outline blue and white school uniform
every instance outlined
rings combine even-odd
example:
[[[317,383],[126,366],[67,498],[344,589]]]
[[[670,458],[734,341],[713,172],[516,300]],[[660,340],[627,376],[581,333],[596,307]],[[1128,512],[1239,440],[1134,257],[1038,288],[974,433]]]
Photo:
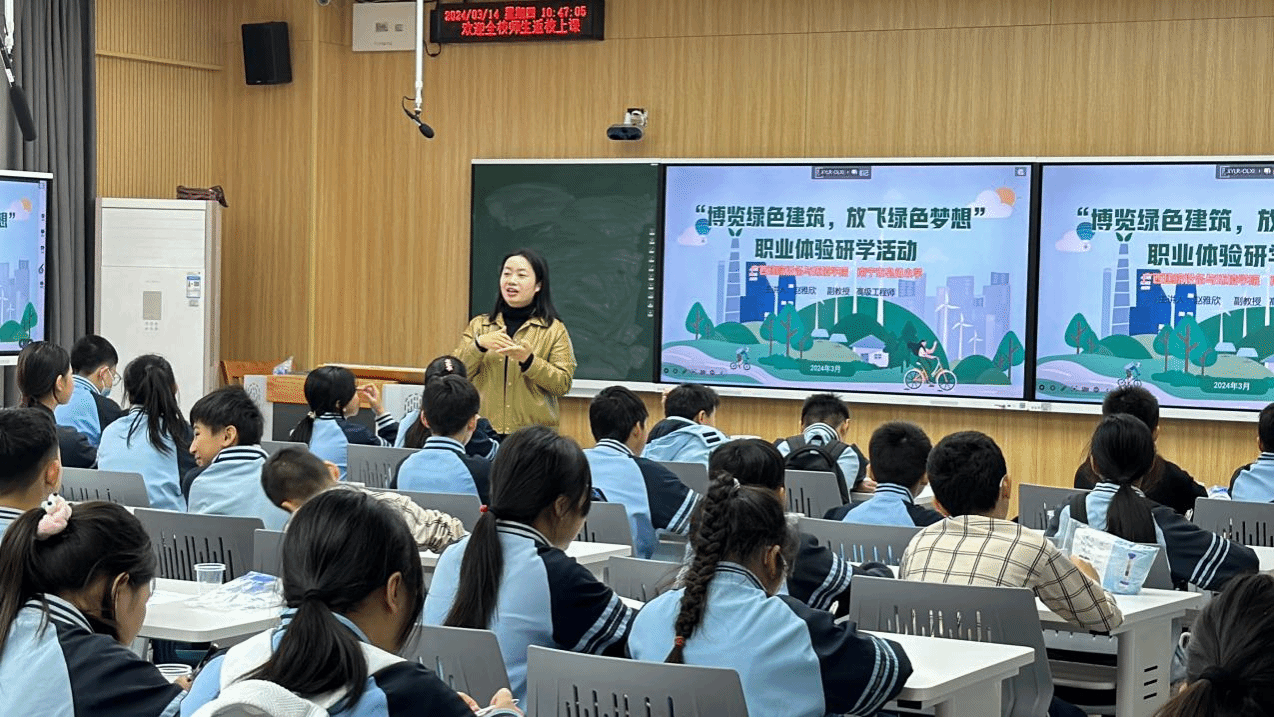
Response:
[[[487,418],[479,417],[475,430],[465,447],[466,454],[475,457],[493,461],[499,447],[499,437]],[[393,447],[406,447],[406,439],[410,428],[420,420],[420,410],[414,410],[407,413],[399,422],[400,428]]]
[[[913,670],[901,646],[876,636],[858,633],[853,622],[838,624],[830,613],[812,609],[789,596],[768,596],[759,580],[743,566],[723,561],[709,584],[703,622],[686,641],[684,653],[686,664],[734,669],[739,674],[749,714],[794,717],[822,717],[829,714],[873,715],[898,694]],[[633,659],[663,663],[674,645],[674,624],[679,615],[684,588],[662,594],[646,604],[636,618],[627,646]]]
[[[688,534],[690,519],[701,497],[683,484],[678,477],[665,467],[651,460],[635,456],[626,444],[613,439],[602,439],[595,447],[583,451],[589,463],[594,488],[601,491],[605,501],[619,503],[624,506],[630,520],[636,557],[649,558],[658,544],[657,531],[662,530],[676,534]]]
[[[150,507],[163,510],[186,511],[186,503],[180,484],[181,476],[195,467],[195,461],[189,451],[190,437],[188,428],[179,427],[177,440],[171,433],[164,432],[162,443],[165,450],[160,450],[151,443],[147,423],[149,417],[139,408],[134,408],[122,419],[111,424],[103,431],[98,452],[98,468],[105,471],[141,473],[146,486]]]
[[[56,596],[44,595],[48,606],[47,615],[38,599],[32,599],[23,606],[12,624],[0,658],[0,714],[15,716],[102,717],[171,717],[177,714],[184,694],[180,687],[169,683],[153,664],[142,659],[108,635],[96,633],[87,618],[72,604]]]
[[[850,493],[865,479],[868,462],[857,445],[845,443],[845,449],[835,458],[842,482],[841,489],[842,498],[848,503]],[[802,435],[807,446],[830,447],[843,442],[835,428],[827,423],[817,422],[804,428]],[[785,458],[794,450],[787,438],[776,443],[776,447]]]
[[[1,539],[11,523],[20,518],[24,511],[17,509],[8,507],[0,506],[0,537]]]
[[[536,530],[525,524],[509,521],[498,521],[497,528],[503,555],[503,566],[497,603],[490,624],[486,626],[498,639],[514,697],[524,701],[526,690],[526,663],[528,646],[535,645],[584,653],[623,656],[635,612],[624,604],[614,592],[561,550],[553,546]],[[424,606],[423,622],[432,625],[443,624],[456,598],[461,564],[471,536],[467,536],[445,551],[439,559]]]
[[[188,513],[261,518],[267,530],[281,531],[290,514],[271,503],[261,484],[261,471],[268,454],[259,446],[231,446],[222,450],[194,479],[189,488]]]
[[[1274,502],[1274,453],[1268,452],[1262,452],[1256,461],[1241,467],[1233,473],[1230,484],[1230,495],[1232,499],[1240,501],[1257,502]]]
[[[488,502],[490,462],[482,458],[475,458],[466,454],[464,446],[454,439],[440,436],[430,436],[422,449],[408,457],[400,465],[391,487],[400,490],[422,492],[458,493],[478,496],[484,505]]]
[[[1257,572],[1259,565],[1258,557],[1251,548],[1227,539],[1193,524],[1170,508],[1147,500],[1155,523],[1156,542],[1165,552],[1174,585],[1183,588],[1188,583],[1206,590],[1220,590],[1232,577]],[[1073,521],[1107,532],[1107,514],[1112,498],[1119,488],[1115,483],[1099,482],[1089,493],[1072,497],[1055,514],[1046,532],[1050,536],[1067,533]],[[1138,489],[1138,496],[1145,497]]]
[[[399,424],[388,414],[377,415],[375,422],[377,430],[373,433],[362,425],[348,420],[340,413],[325,413],[314,419],[309,445],[310,451],[321,459],[335,464],[339,467],[341,480],[345,480],[348,462],[348,448],[349,444],[379,446],[392,446],[398,434]]]
[[[68,403],[57,407],[54,412],[58,424],[74,429],[86,437],[90,445],[95,447],[99,445],[101,433],[110,424],[124,415],[124,411],[116,402],[101,394],[100,390],[87,378],[77,374],[73,376],[74,389]]]
[[[356,703],[345,705],[339,694],[312,698],[327,706],[332,717],[406,717],[410,715],[438,715],[444,717],[472,717],[472,712],[456,693],[423,665],[386,652],[372,645],[364,632],[345,616],[333,612],[333,617],[358,638],[367,664],[368,674],[364,691]],[[201,707],[217,698],[223,689],[241,679],[265,663],[276,649],[295,613],[295,608],[284,612],[280,627],[258,635],[230,648],[227,652],[212,659],[200,672],[181,707],[181,714],[190,717]]]
[[[656,424],[650,432],[647,444],[642,456],[652,461],[700,463],[707,465],[712,451],[730,440],[726,435],[714,427],[700,424],[682,417],[670,416]]]
[[[916,505],[911,490],[904,486],[892,483],[879,483],[872,498],[858,505],[851,507],[841,520],[846,523],[889,526],[924,527],[941,521],[943,517],[935,511],[923,506]]]

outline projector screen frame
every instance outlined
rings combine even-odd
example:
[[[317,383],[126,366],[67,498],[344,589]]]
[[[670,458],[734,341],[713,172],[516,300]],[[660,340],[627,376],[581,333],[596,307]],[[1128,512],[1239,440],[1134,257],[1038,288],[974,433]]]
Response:
[[[44,199],[45,221],[44,251],[43,260],[45,269],[43,274],[46,278],[50,275],[48,258],[50,254],[49,250],[50,234],[48,230],[49,220],[49,205],[53,195],[55,179],[53,173],[0,169],[0,181],[7,179],[38,181],[44,181],[46,185]],[[44,327],[44,335],[41,340],[48,340],[48,315],[52,281],[44,279],[42,315],[40,320]],[[22,350],[13,350],[0,349],[0,366],[9,365],[16,365],[18,355]]]

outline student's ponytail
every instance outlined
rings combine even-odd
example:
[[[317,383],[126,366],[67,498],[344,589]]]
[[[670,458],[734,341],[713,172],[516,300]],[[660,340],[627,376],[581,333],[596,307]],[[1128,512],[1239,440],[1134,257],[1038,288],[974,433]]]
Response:
[[[188,432],[186,421],[182,414],[175,392],[175,375],[169,362],[161,356],[150,354],[137,357],[126,366],[123,378],[125,392],[131,406],[140,408],[146,419],[148,438],[152,446],[162,454],[171,453],[170,446],[164,441],[166,437],[176,440],[174,436]],[[135,419],[130,426],[127,436],[129,444],[140,424]]]
[[[58,378],[65,376],[71,369],[70,355],[59,345],[45,341],[39,341],[26,345],[19,354],[16,369],[16,384],[22,396],[20,403],[20,407],[35,407],[41,405],[41,399],[56,391]]]
[[[490,478],[490,505],[485,507],[471,534],[463,556],[455,599],[444,621],[445,626],[487,629],[498,603],[504,559],[496,522],[502,520],[530,525],[560,497],[565,497],[586,516],[591,503],[591,475],[587,459],[574,441],[544,426],[532,426],[515,431],[503,444],[493,463]]]
[[[289,437],[291,441],[309,444],[317,417],[329,413],[340,413],[355,397],[357,390],[356,379],[353,373],[344,367],[336,366],[324,366],[311,371],[307,376],[304,385],[304,393],[309,409],[307,415],[301,419],[291,432]]]
[[[453,356],[448,355],[435,358],[426,368],[424,374],[424,386],[428,386],[432,380],[448,375],[457,375],[463,378],[467,378],[467,370],[463,361]],[[411,448],[421,448],[431,433],[421,420],[417,420],[407,427],[404,439],[404,447]],[[425,406],[424,390],[422,386],[419,414],[423,418]]]
[[[1090,453],[1094,468],[1100,480],[1119,485],[1107,511],[1106,532],[1136,543],[1155,543],[1157,539],[1151,503],[1136,491],[1135,487],[1153,468],[1157,458],[1153,435],[1143,422],[1129,414],[1113,414],[1105,417],[1095,430],[1090,445]]]

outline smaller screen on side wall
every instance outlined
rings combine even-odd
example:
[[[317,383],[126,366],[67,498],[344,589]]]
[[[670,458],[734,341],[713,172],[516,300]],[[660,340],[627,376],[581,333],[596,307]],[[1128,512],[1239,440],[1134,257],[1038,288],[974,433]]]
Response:
[[[1032,167],[1026,164],[671,165],[666,169],[661,374],[662,381],[873,393],[1022,399],[1025,394],[1024,364],[1030,243]]]
[[[1036,398],[1095,403],[1108,391],[1121,386],[1141,386],[1151,391],[1162,405],[1189,408],[1259,409],[1274,399],[1274,318],[1270,315],[1274,296],[1274,163],[1056,164],[1042,167]]]
[[[0,174],[0,355],[14,355],[31,342],[44,340],[46,332],[45,306],[47,271],[46,256],[48,179]]]

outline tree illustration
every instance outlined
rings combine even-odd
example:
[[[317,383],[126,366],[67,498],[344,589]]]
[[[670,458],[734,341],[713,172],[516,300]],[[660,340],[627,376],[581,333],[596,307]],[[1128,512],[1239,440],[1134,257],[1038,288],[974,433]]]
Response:
[[[1010,331],[1002,339],[997,349],[993,362],[998,369],[1005,372],[1011,381],[1011,370],[1013,366],[1021,365],[1024,361],[1024,348],[1014,331]]]
[[[911,321],[906,321],[896,341],[891,344],[889,350],[889,367],[899,367],[903,374],[914,363],[914,356],[908,345],[917,342],[917,330]]]
[[[800,353],[800,358],[803,358],[804,352],[813,348],[814,342],[812,331],[807,330],[795,341],[795,346]]]
[[[769,355],[773,355],[773,345],[775,337],[775,329],[776,315],[773,313],[767,313],[759,328],[760,337],[769,342]]]
[[[790,357],[790,352],[793,344],[798,342],[801,336],[807,332],[803,321],[793,305],[789,304],[781,310],[775,323],[775,331],[776,339],[785,342],[785,356]]]
[[[1203,349],[1194,353],[1191,358],[1191,362],[1200,367],[1201,371],[1201,376],[1206,376],[1206,367],[1214,365],[1217,361],[1219,357],[1219,353],[1215,350],[1215,346]]]
[[[1168,372],[1169,358],[1172,352],[1172,343],[1171,339],[1173,331],[1171,325],[1164,325],[1155,337],[1153,344],[1153,349],[1164,356],[1164,371]]]
[[[1170,338],[1170,347],[1175,355],[1179,355],[1183,360],[1183,367],[1186,373],[1189,374],[1189,366],[1196,355],[1210,348],[1214,350],[1215,346],[1193,317],[1187,316],[1180,319],[1173,328]]]
[[[1096,335],[1082,313],[1077,313],[1072,318],[1065,331],[1065,340],[1066,344],[1076,349],[1076,354],[1083,352],[1094,352],[1098,347],[1098,340]]]
[[[28,333],[35,327],[38,322],[38,316],[35,308],[32,303],[28,303],[25,308],[21,321],[21,327]]]
[[[710,318],[705,310],[698,301],[691,308],[688,314],[685,324],[685,328],[695,334],[695,339],[704,338],[708,338],[712,334],[714,326]]]

